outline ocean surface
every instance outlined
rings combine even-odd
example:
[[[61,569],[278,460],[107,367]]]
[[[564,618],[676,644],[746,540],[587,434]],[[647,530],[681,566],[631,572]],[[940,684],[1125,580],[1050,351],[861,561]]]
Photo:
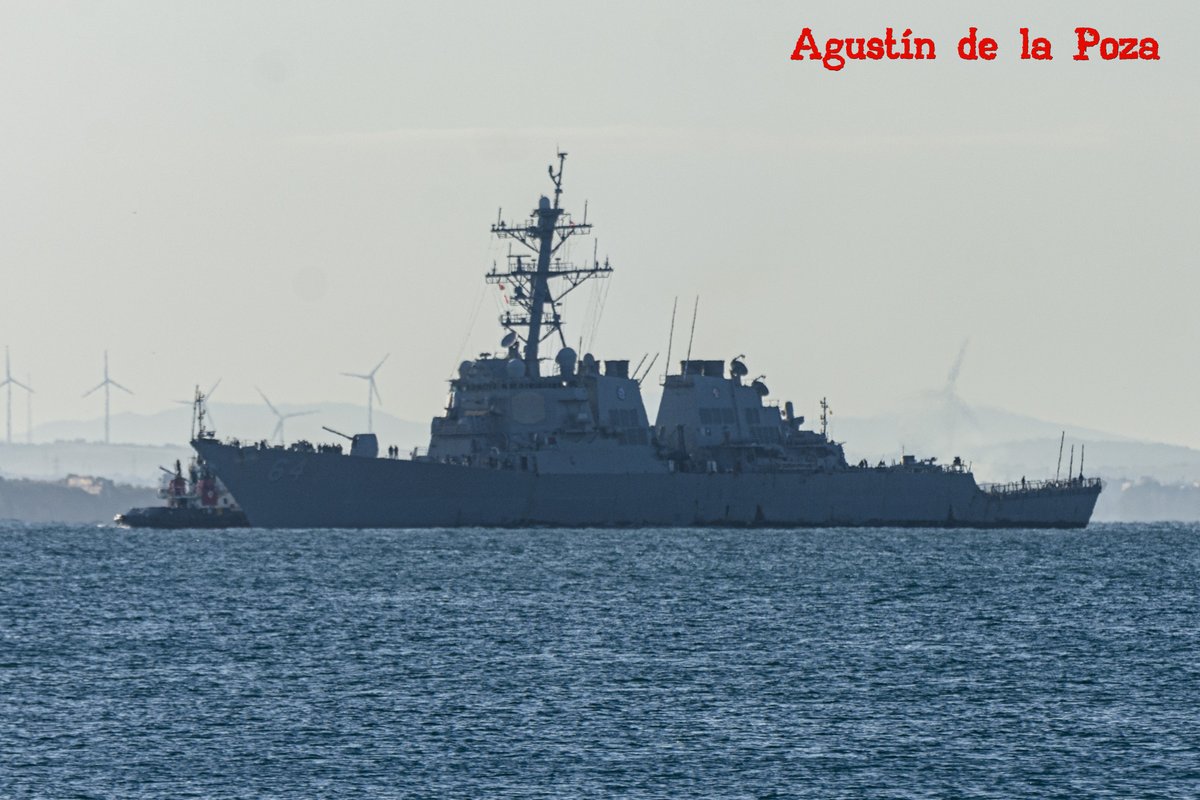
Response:
[[[1200,527],[1177,525],[1096,525],[1085,531],[808,530],[260,531],[179,532],[0,526],[0,798],[638,797],[985,798],[1195,798],[1200,791]]]

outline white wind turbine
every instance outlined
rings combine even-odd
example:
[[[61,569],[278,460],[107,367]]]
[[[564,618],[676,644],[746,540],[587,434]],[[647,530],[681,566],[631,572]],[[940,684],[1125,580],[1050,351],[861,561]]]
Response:
[[[32,402],[31,398],[33,391],[31,388],[26,395],[26,408],[27,412],[26,427],[26,444],[32,444]],[[27,372],[26,381],[28,387],[32,385],[31,375]]]
[[[26,384],[19,381],[12,377],[8,345],[5,349],[5,369],[4,380],[0,383],[0,387],[5,387],[7,395],[6,408],[6,443],[12,444],[12,388],[14,385],[24,390],[30,394],[34,391]]]
[[[104,436],[104,442],[109,444],[110,438],[110,386],[114,386],[132,396],[133,392],[120,384],[114,381],[109,377],[108,362],[108,355],[107,350],[104,353],[104,378],[102,382],[81,396],[85,398],[100,389],[104,388],[105,406],[104,411],[105,415]]]
[[[295,412],[284,414],[279,411],[259,388],[255,387],[262,398],[271,411],[277,417],[277,422],[271,436],[272,440],[277,438],[281,445],[285,444],[284,437],[284,424],[286,420],[295,417],[318,413],[314,410]]]
[[[971,427],[978,427],[978,422],[970,407],[958,396],[957,383],[969,342],[969,336],[963,341],[957,356],[948,373],[945,385],[940,394],[940,411],[948,438],[948,445],[954,447],[956,434],[960,432],[964,422]]]
[[[344,376],[359,378],[364,379],[368,382],[368,418],[367,433],[373,433],[373,402],[377,399],[382,402],[375,381],[375,376],[379,369],[386,361],[390,356],[390,352],[369,372],[364,374],[344,372],[340,373]]]

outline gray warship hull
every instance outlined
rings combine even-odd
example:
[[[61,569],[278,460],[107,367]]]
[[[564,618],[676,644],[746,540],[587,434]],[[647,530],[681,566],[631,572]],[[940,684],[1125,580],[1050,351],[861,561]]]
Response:
[[[1079,477],[1002,486],[979,486],[961,456],[946,465],[905,453],[899,464],[847,464],[842,445],[828,436],[829,403],[821,399],[820,431],[806,429],[792,402],[771,401],[764,374],[751,379],[744,353],[729,360],[693,359],[691,337],[678,372],[670,372],[675,316],[673,307],[660,404],[652,424],[640,391],[658,357],[636,363],[575,352],[564,333],[563,301],[575,288],[613,273],[608,258],[574,264],[561,249],[571,238],[591,233],[586,212],[578,222],[562,205],[564,152],[558,152],[558,167],[549,166],[554,198],[542,195],[524,222],[506,222],[501,210],[490,231],[510,245],[504,265],[494,264],[484,279],[504,293],[501,350],[459,363],[443,413],[433,418],[426,453],[401,460],[395,446],[381,459],[371,421],[375,372],[347,375],[368,380],[367,433],[351,435],[324,429],[351,441],[350,448],[301,440],[284,447],[281,414],[275,433],[280,445],[221,443],[204,426],[203,396],[197,392],[195,449],[233,495],[252,525],[279,528],[420,528],[470,526],[647,527],[736,526],[807,527],[822,526],[1081,527],[1087,525],[1101,486],[1082,477],[1082,448]],[[561,345],[550,365],[540,349],[555,340]]]
[[[554,526],[567,527],[684,527],[717,526],[807,527],[848,526],[1080,528],[1087,525],[1100,490],[1099,481],[1078,479],[991,491],[979,488],[970,472],[859,467],[828,471],[752,473],[545,474],[394,459],[373,458],[255,446],[245,447],[198,438],[192,445],[221,478],[246,513],[251,525],[274,528],[394,528]]]

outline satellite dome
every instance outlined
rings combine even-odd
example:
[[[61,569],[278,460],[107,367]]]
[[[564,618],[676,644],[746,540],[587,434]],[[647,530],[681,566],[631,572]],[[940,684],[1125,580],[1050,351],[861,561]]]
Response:
[[[570,375],[574,374],[577,357],[576,351],[573,348],[565,347],[557,353],[555,360],[560,369],[561,374],[566,375]]]
[[[548,210],[551,206],[549,198],[545,196],[541,196],[539,200],[539,210]]]
[[[519,359],[514,358],[508,360],[505,367],[506,373],[508,377],[513,379],[525,376],[525,364]]]
[[[473,362],[465,360],[460,363],[458,370],[458,374],[460,378],[466,378],[470,372],[473,365]]]
[[[510,347],[516,343],[517,339],[517,335],[515,332],[510,330],[504,336],[501,341],[501,345],[506,348]]]

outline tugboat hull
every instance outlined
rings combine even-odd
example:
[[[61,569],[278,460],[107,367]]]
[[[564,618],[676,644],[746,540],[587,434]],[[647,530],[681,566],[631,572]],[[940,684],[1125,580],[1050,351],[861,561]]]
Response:
[[[244,512],[238,509],[174,508],[176,507],[157,507],[135,508],[114,518],[116,523],[125,527],[138,528],[176,529],[227,528],[248,527],[249,523]]]

